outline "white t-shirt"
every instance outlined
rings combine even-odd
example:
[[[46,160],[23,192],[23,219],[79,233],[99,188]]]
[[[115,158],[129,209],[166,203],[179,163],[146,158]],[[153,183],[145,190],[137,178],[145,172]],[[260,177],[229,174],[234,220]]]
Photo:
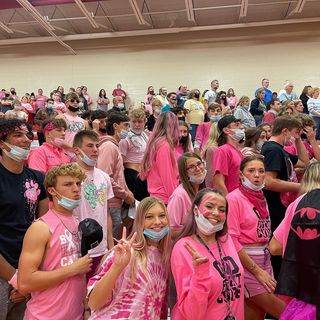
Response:
[[[208,101],[208,105],[209,105],[214,102],[217,95],[217,92],[212,90],[208,90],[210,91],[207,91],[204,97],[204,99]]]
[[[95,248],[89,251],[90,257],[95,257],[100,256],[104,254],[107,248],[107,218],[108,208],[107,204],[108,200],[114,197],[113,190],[111,184],[110,176],[98,168],[94,168],[93,170],[86,171],[86,178],[82,185],[81,194],[81,198],[82,200],[79,206],[73,211],[75,216],[81,221],[87,218],[91,218],[96,220],[103,228],[103,233],[104,237],[101,243]]]

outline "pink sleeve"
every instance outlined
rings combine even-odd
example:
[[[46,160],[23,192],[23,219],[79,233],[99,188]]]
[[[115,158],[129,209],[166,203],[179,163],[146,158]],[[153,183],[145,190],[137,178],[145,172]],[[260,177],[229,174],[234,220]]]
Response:
[[[31,152],[28,159],[28,164],[29,168],[37,170],[41,172],[45,173],[48,171],[48,167],[46,161],[45,153],[40,150],[42,149],[36,149],[32,151]]]
[[[108,144],[109,143],[103,143],[100,147],[99,151],[99,155],[97,165],[98,168],[105,172],[110,176],[112,185],[113,192],[116,198],[124,199],[127,197],[128,193],[125,189],[120,186],[113,178],[113,174],[116,165],[115,162],[116,153],[112,143]]]
[[[213,171],[213,175],[220,173],[224,176],[228,176],[228,156],[224,149],[218,148],[217,148],[214,153],[213,158],[214,167]]]
[[[87,286],[87,291],[88,295],[89,295],[96,284],[98,282],[99,282],[112,266],[114,260],[114,256],[113,251],[100,266],[97,273],[91,278],[89,280]]]
[[[241,217],[239,205],[237,199],[232,192],[227,195],[228,207],[228,215],[227,219],[228,227],[228,231],[231,236],[237,252],[239,252],[243,247],[239,241],[239,239],[241,232],[240,227]]]
[[[177,297],[177,302],[176,306],[182,314],[185,319],[199,320],[206,319],[206,315],[209,298],[209,294],[211,289],[208,283],[211,279],[210,270],[211,267],[209,262],[196,266],[192,266],[192,258],[183,245],[184,241],[180,240],[174,247],[171,258],[171,267],[176,287]]]
[[[284,150],[289,153],[295,155],[297,155],[297,152],[295,144],[290,145],[292,146],[284,146]]]
[[[167,208],[169,217],[170,225],[170,227],[179,228],[183,227],[183,218],[186,213],[182,211],[185,207],[184,202],[180,194],[176,193],[175,192],[174,196],[170,197]]]
[[[200,148],[202,147],[202,143],[204,136],[204,127],[205,129],[204,123],[203,123],[199,125],[197,129],[195,138],[194,147],[196,148]]]
[[[273,235],[278,242],[282,244],[282,248],[283,254],[284,254],[288,237],[290,231],[292,219],[297,206],[300,201],[302,197],[298,197],[294,202],[289,205],[286,211],[285,217],[284,218],[280,224],[274,232]]]
[[[119,143],[119,148],[121,153],[125,158],[128,152],[129,146],[129,141],[128,143],[127,139],[121,139]]]
[[[178,184],[178,178],[177,165],[172,165],[171,151],[170,147],[167,143],[160,146],[160,147],[157,152],[156,157],[156,163],[155,167],[157,168],[158,173],[161,178],[162,184],[169,198],[177,186]]]

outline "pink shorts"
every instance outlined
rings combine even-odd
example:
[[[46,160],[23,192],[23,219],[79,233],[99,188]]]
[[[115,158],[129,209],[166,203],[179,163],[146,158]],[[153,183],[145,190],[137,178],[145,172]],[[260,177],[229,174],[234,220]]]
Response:
[[[252,260],[260,267],[271,275],[273,276],[273,272],[271,264],[270,254],[266,246],[256,247],[249,247],[244,246],[243,248]],[[268,293],[267,289],[262,285],[250,271],[244,268],[244,286],[245,288],[244,293],[246,298],[250,298],[263,293]]]

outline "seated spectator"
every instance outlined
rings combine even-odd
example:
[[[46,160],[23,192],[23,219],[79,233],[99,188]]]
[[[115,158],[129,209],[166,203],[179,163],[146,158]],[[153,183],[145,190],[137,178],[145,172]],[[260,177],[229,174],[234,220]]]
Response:
[[[281,110],[282,107],[280,102],[277,100],[271,100],[268,105],[267,107],[269,110],[263,116],[263,118],[262,123],[266,123],[272,126],[274,122],[276,117],[280,114]]]
[[[258,128],[247,128],[245,131],[245,140],[244,147],[241,151],[244,157],[246,157],[254,155],[259,156],[263,145],[267,140],[266,137],[266,132],[260,127],[256,127]]]
[[[13,110],[10,110],[6,111],[5,116],[6,119],[12,119],[14,118],[26,121],[28,120],[28,113],[24,111],[19,100],[13,100],[12,105],[13,103]]]
[[[294,113],[305,113],[304,110],[304,106],[301,100],[295,100],[294,103]],[[307,113],[308,115],[308,112]]]
[[[0,110],[2,113],[6,113],[8,110],[12,110],[13,108],[12,104],[14,99],[12,97],[9,91],[4,91],[4,97],[2,97],[0,102],[1,104],[1,110]]]

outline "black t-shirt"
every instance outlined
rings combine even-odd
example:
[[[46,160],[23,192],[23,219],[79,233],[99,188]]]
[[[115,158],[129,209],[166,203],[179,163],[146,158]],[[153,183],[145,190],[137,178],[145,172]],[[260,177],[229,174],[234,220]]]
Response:
[[[156,121],[156,117],[155,119],[154,115],[150,115],[147,120],[147,129],[150,131],[152,131],[154,127]]]
[[[35,218],[38,201],[46,198],[46,192],[43,185],[44,176],[41,172],[27,168],[24,168],[22,173],[18,174],[15,174],[9,171],[0,163],[0,253],[13,267],[18,268],[18,262],[22,247],[23,238],[27,229],[31,224]]]
[[[287,152],[283,148],[283,146],[273,141],[268,141],[264,143],[262,148],[261,153],[264,157],[264,162],[266,171],[270,171],[277,172],[277,178],[284,181],[288,181],[291,174],[291,169],[290,160],[293,166],[297,163],[298,157]],[[272,230],[274,230],[280,223],[284,217],[286,208],[281,202],[280,193],[268,190],[264,190],[264,192],[268,205],[270,213],[272,225]]]

